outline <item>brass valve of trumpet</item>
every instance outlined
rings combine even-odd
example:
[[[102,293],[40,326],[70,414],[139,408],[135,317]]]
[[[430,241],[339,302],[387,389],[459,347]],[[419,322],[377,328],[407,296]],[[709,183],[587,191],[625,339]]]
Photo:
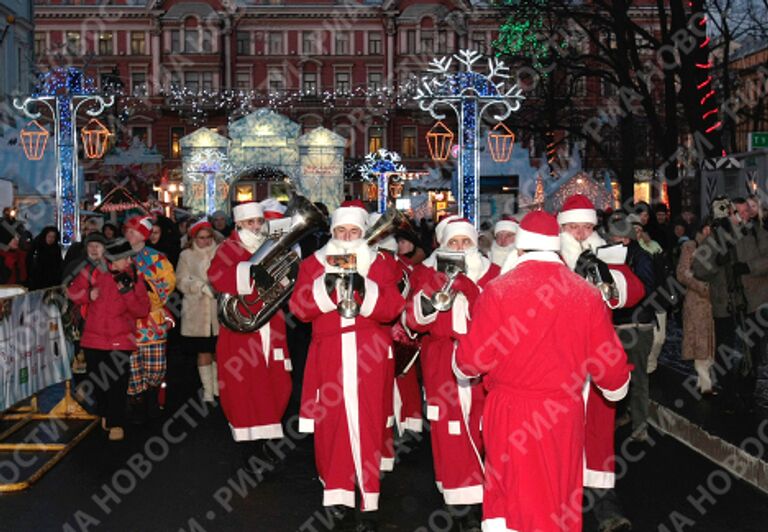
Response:
[[[443,312],[452,308],[456,293],[452,288],[454,282],[458,275],[466,271],[466,267],[464,254],[460,252],[438,252],[437,257],[437,270],[444,273],[447,278],[441,289],[435,292],[431,297],[430,302],[437,311]]]

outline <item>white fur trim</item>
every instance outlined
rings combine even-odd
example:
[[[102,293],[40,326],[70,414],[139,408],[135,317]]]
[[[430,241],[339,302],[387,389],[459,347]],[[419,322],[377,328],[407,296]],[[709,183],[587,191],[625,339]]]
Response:
[[[618,302],[616,306],[612,306],[612,308],[622,308],[626,305],[627,295],[627,282],[623,272],[611,270],[611,275],[618,293]]]
[[[250,269],[253,263],[246,261],[238,263],[236,270],[236,286],[238,295],[250,295],[254,288],[254,284],[251,278]]]
[[[423,419],[408,417],[404,419],[403,425],[405,429],[410,430],[414,432],[422,432],[423,428]]]
[[[423,292],[424,291],[420,291],[414,295],[414,316],[417,323],[421,325],[427,325],[435,322],[439,313],[436,311],[428,316],[424,316],[422,309],[421,298],[422,296],[426,297]]]
[[[374,310],[379,296],[379,287],[375,282],[366,277],[364,278],[365,296],[360,307],[360,315],[363,317],[369,317]]]
[[[393,458],[383,458],[385,457],[381,458],[380,470],[385,472],[389,472],[393,471],[394,467],[395,459]]]
[[[558,263],[563,264],[561,257],[554,252],[548,251],[543,251],[541,252],[535,251],[533,252],[527,252],[520,256],[516,262],[516,265],[526,262],[532,261],[541,262]]]
[[[443,495],[446,504],[455,505],[480,504],[483,500],[483,488],[482,484],[478,484],[457,488],[443,488]]]
[[[443,232],[445,228],[450,221],[455,220],[460,218],[460,215],[452,214],[442,219],[435,227],[435,236],[438,243],[442,242],[442,238]]]
[[[285,371],[291,372],[292,370],[292,363],[291,359],[284,359],[284,367]]]
[[[392,416],[387,416],[386,423],[386,428],[392,428],[394,425],[395,420],[395,416],[391,415]]]
[[[332,233],[334,228],[340,225],[353,225],[365,231],[367,225],[368,215],[367,211],[359,207],[339,207],[332,213],[331,230]]]
[[[569,210],[560,212],[557,216],[557,221],[560,226],[567,223],[590,223],[597,226],[597,215],[595,209],[571,209]]]
[[[521,227],[520,227],[517,233],[515,244],[518,249],[525,250],[548,251],[560,251],[560,236],[551,236],[530,232]]]
[[[309,418],[300,417],[299,422],[298,429],[300,433],[314,433],[314,420]]]
[[[323,495],[323,506],[334,506],[341,505],[353,508],[355,508],[355,493],[353,490],[335,489],[330,490],[324,490]]]
[[[465,236],[469,238],[473,241],[475,246],[477,246],[478,240],[478,234],[476,228],[471,223],[463,221],[454,220],[448,223],[442,233],[442,237],[439,242],[441,247],[445,248],[448,242],[453,238],[457,236]]]
[[[622,386],[615,390],[607,390],[597,386],[603,394],[606,399],[610,401],[614,402],[618,401],[622,399],[627,395],[630,383],[630,378],[628,375],[626,382]]]
[[[611,489],[615,487],[615,472],[599,471],[591,470],[586,468],[586,460],[583,475],[583,486],[585,487],[601,489]]]
[[[460,334],[467,334],[467,325],[469,318],[469,306],[467,298],[461,293],[456,293],[453,304],[451,308],[452,318],[452,328],[455,333]]]
[[[426,412],[427,419],[431,421],[437,421],[439,418],[439,406],[437,405],[427,405]]]
[[[449,435],[461,435],[461,422],[456,420],[452,421],[448,421],[448,431]]]
[[[263,208],[258,202],[249,202],[240,205],[236,205],[233,209],[233,221],[238,222],[255,218],[263,218]]]
[[[474,377],[478,377],[480,375],[476,375],[470,376],[465,374],[458,366],[456,362],[456,349],[454,349],[452,357],[452,369],[455,376],[460,379],[468,380]]]
[[[482,522],[482,532],[520,532],[515,529],[511,529],[506,526],[506,519],[502,517],[499,518],[485,519]]]
[[[510,220],[500,220],[495,224],[493,234],[495,235],[502,231],[508,231],[513,233],[517,232],[520,224]]]
[[[281,361],[285,359],[284,352],[282,348],[276,348],[273,350],[274,360],[279,361]]]
[[[332,312],[336,310],[336,306],[331,299],[326,290],[324,276],[322,274],[314,280],[312,293],[319,310],[324,313]]]
[[[379,493],[362,493],[363,501],[363,507],[361,508],[361,512],[374,511],[378,510],[379,504]]]
[[[267,439],[275,439],[282,438],[284,434],[281,424],[277,423],[278,424],[261,425],[237,428],[230,425],[232,434],[235,441],[249,441]]]

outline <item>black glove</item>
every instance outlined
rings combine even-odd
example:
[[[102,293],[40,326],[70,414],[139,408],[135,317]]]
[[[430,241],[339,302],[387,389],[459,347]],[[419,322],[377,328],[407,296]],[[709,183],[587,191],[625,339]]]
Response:
[[[436,310],[432,304],[430,298],[426,296],[422,293],[420,298],[422,314],[426,316],[430,315],[436,312]]]
[[[269,274],[264,267],[259,264],[255,264],[250,267],[250,271],[251,279],[253,279],[256,286],[259,286],[265,288],[270,287],[274,284],[274,280]]]
[[[340,274],[330,273],[326,273],[324,279],[325,287],[328,294],[332,294],[336,287],[337,281],[341,276]]]
[[[597,272],[602,280],[604,282],[609,283],[613,281],[608,266],[601,260],[590,250],[585,250],[578,258],[574,272],[588,280],[590,276],[590,272]]]
[[[114,274],[114,279],[118,287],[119,294],[124,294],[129,292],[133,289],[135,282],[135,277],[131,274],[134,272],[122,271]]]
[[[742,276],[743,275],[747,275],[751,272],[749,265],[743,262],[737,262],[733,264],[732,268],[734,275]]]

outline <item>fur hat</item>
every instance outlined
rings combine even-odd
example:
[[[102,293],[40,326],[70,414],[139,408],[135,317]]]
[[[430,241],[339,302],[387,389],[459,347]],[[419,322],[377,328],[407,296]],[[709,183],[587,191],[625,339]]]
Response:
[[[233,216],[234,222],[238,222],[250,219],[259,218],[264,218],[264,214],[262,206],[258,203],[254,201],[247,202],[237,205],[233,208]]]
[[[104,255],[106,259],[112,262],[136,255],[136,251],[132,247],[128,241],[123,238],[119,238],[109,243],[106,247]]]
[[[358,227],[361,231],[365,231],[367,226],[368,214],[362,201],[358,200],[344,201],[333,213],[331,219],[331,231],[338,226],[343,225],[353,225]]]

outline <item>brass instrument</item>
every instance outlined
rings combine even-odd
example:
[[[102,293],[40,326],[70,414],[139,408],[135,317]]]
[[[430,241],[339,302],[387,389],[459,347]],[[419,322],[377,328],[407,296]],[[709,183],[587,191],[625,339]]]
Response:
[[[464,253],[460,252],[445,252],[439,251],[436,256],[437,262],[437,270],[446,274],[447,279],[443,286],[431,296],[430,301],[433,307],[438,311],[442,312],[451,309],[456,295],[452,288],[453,283],[460,273],[466,273],[466,266]]]
[[[291,295],[295,284],[301,257],[291,248],[309,233],[327,226],[326,218],[313,203],[303,196],[293,195],[286,210],[286,217],[291,219],[290,230],[266,240],[252,256],[249,260],[253,265],[251,270],[255,286],[254,294],[248,296],[220,294],[218,298],[218,315],[220,322],[233,331],[245,333],[256,331],[265,325]],[[263,303],[255,313],[251,307]]]

